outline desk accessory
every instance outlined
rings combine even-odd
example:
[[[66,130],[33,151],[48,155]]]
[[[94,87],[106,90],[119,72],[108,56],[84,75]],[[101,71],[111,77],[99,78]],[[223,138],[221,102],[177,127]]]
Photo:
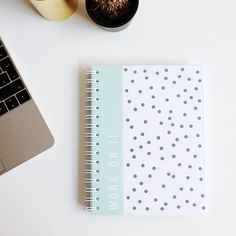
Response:
[[[28,160],[52,146],[54,142],[54,140],[33,99],[28,90],[14,64],[12,59],[0,38],[0,175],[5,173],[11,169]]]
[[[139,3],[139,0],[86,0],[86,9],[89,16],[94,22],[106,30],[113,32],[120,31],[126,28],[127,28],[137,11]]]
[[[206,209],[205,192],[205,184],[203,104],[203,94],[202,69],[196,65],[162,65],[160,66],[92,66],[91,71],[87,72],[85,107],[86,112],[85,119],[84,144],[85,148],[84,153],[86,158],[84,166],[85,176],[85,202],[87,202],[87,209],[98,215],[177,215],[200,214],[204,213]]]
[[[30,0],[30,1],[41,15],[50,20],[63,20],[67,18],[72,15],[77,8],[78,6],[78,0]]]

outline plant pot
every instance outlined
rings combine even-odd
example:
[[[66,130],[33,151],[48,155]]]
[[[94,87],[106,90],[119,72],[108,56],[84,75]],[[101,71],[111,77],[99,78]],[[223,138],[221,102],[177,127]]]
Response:
[[[139,0],[128,0],[128,4],[121,8],[117,11],[115,16],[109,12],[104,11],[101,6],[101,5],[98,6],[94,0],[86,0],[86,9],[89,16],[93,21],[104,29],[113,32],[115,32],[123,30],[128,27],[136,13],[139,5]]]
[[[63,20],[67,18],[72,15],[77,8],[78,6],[78,0],[30,0],[30,1],[34,6],[39,13],[46,18],[50,20]]]

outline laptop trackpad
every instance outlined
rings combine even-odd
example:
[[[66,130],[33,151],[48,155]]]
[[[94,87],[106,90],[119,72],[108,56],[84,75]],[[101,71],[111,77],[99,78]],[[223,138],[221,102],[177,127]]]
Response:
[[[0,160],[0,173],[4,172],[5,170],[5,168],[1,159]]]

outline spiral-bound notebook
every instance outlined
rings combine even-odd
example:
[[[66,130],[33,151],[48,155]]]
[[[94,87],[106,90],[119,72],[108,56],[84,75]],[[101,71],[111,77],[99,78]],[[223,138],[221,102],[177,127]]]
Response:
[[[88,204],[87,208],[95,214],[116,215],[122,214],[127,215],[177,215],[200,214],[206,212],[205,193],[204,133],[203,88],[203,75],[200,67],[195,65],[163,65],[159,66],[93,66],[87,74],[86,86],[86,122],[85,145],[87,149],[85,153],[87,158],[86,163],[85,193]]]

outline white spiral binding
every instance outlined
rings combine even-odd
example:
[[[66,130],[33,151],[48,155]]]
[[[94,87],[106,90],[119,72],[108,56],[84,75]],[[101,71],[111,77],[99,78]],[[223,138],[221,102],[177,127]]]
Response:
[[[99,112],[99,106],[96,104],[99,100],[98,94],[100,89],[96,87],[99,82],[98,78],[97,80],[92,77],[100,72],[96,71],[86,71],[85,94],[85,103],[84,108],[86,115],[84,116],[85,124],[85,129],[84,136],[85,140],[84,145],[87,150],[84,153],[85,158],[84,163],[84,167],[83,174],[86,176],[83,181],[85,186],[84,189],[85,194],[84,201],[86,204],[85,210],[91,211],[100,210],[98,205],[99,201],[99,197],[93,197],[93,193],[99,192],[99,188],[95,187],[99,182],[99,178],[94,178],[94,175],[100,172],[98,166],[99,162],[98,157],[99,151],[93,151],[93,148],[99,147],[99,143],[94,141],[95,138],[99,137],[99,124],[96,122],[99,118],[99,114],[93,114]]]

